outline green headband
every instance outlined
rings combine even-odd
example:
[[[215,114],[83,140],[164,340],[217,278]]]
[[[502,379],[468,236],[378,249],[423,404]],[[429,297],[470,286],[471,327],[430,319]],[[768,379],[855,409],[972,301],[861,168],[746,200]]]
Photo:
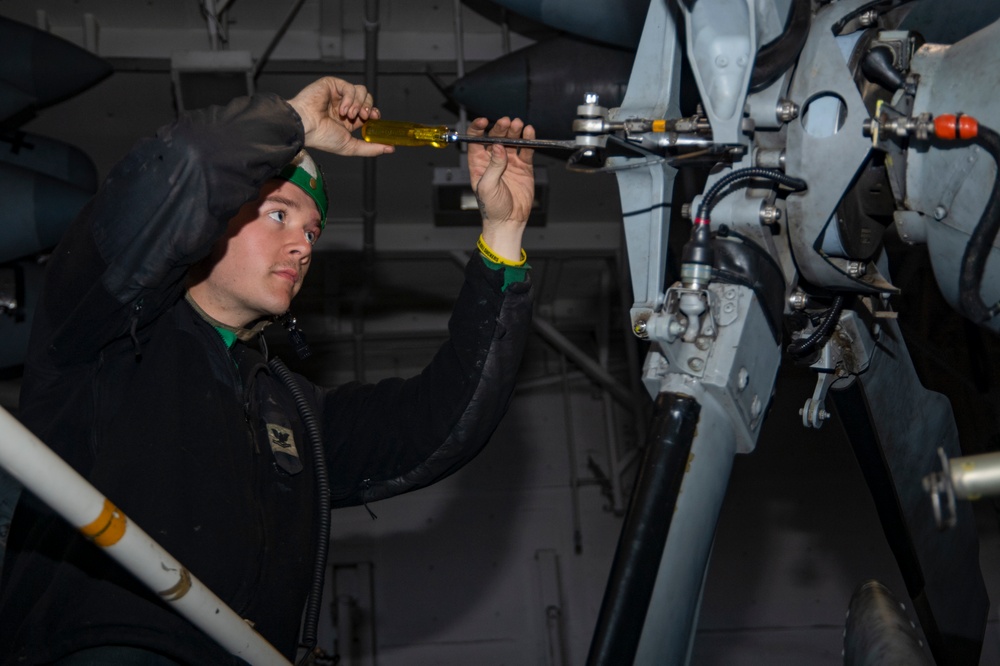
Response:
[[[320,229],[325,228],[328,206],[328,197],[322,172],[318,165],[305,150],[301,150],[290,163],[281,170],[276,177],[294,183],[313,199],[316,204],[320,214]]]

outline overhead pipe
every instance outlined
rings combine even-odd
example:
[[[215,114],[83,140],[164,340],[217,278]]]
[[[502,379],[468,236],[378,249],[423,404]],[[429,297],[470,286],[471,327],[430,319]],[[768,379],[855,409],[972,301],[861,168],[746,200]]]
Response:
[[[636,437],[637,441],[642,442],[646,441],[646,425],[649,419],[649,407],[651,403],[646,397],[641,378],[642,374],[642,362],[639,357],[638,339],[632,334],[622,336],[626,360],[632,393],[636,398],[631,405],[633,419],[637,430]],[[626,247],[625,230],[622,225],[619,247],[614,256],[614,262],[617,269],[617,281],[620,303],[625,304],[634,302],[631,286],[630,269],[628,263],[627,253],[622,250]],[[626,328],[631,330],[631,323],[627,314],[623,318],[626,322]]]
[[[577,471],[576,448],[576,441],[572,415],[572,398],[565,355],[560,355],[560,370],[562,377],[562,396],[569,469],[569,479],[573,532],[574,552],[579,555],[582,551],[582,529],[580,513],[579,489],[580,485]]]
[[[271,54],[284,35],[301,8],[305,0],[296,0],[275,34],[270,41],[261,55],[255,63],[251,72],[251,80],[256,81],[263,67],[269,59]],[[213,15],[213,19],[217,21],[217,17]]]
[[[377,215],[377,164],[374,158],[365,158],[363,167],[362,198],[362,249],[363,271],[362,287],[357,295],[354,306],[352,329],[355,347],[354,359],[355,365],[355,378],[360,382],[365,382],[364,347],[364,307],[370,296],[373,267],[375,256],[375,227]],[[378,46],[378,34],[380,26],[378,0],[366,0],[364,25],[365,39],[364,83],[373,98],[377,100]]]
[[[456,64],[456,79],[462,79],[465,75],[464,50],[464,32],[462,18],[462,5],[461,0],[453,0],[453,9],[455,40]],[[459,104],[458,132],[464,134],[467,130],[467,112],[464,104]],[[460,149],[464,156],[467,147],[463,145]]]
[[[205,13],[210,45],[210,49],[214,51],[218,50],[218,11],[216,8],[214,0],[203,0],[203,9]]]
[[[99,54],[99,25],[94,14],[90,13],[85,13],[83,17],[83,36],[84,48],[89,52],[95,55]]]
[[[612,511],[619,516],[624,510],[624,502],[621,478],[622,472],[621,460],[619,454],[617,420],[613,401],[608,391],[605,389],[600,392],[604,414],[606,443],[608,454],[608,473],[611,491]],[[605,370],[609,370],[611,319],[610,288],[610,272],[606,263],[601,267],[598,314],[598,320],[595,330],[598,346],[598,362]]]
[[[367,158],[364,165],[363,182],[363,253],[365,265],[369,266],[374,260],[375,244],[376,196],[376,165],[375,158]],[[373,98],[377,99],[378,34],[380,25],[379,18],[379,0],[365,0],[365,85]]]
[[[624,386],[603,367],[567,338],[548,321],[537,316],[532,317],[532,324],[534,331],[544,340],[566,356],[584,372],[587,376],[610,392],[616,400],[627,407],[632,405],[635,398],[629,389]]]
[[[593,381],[606,389],[618,402],[627,407],[632,406],[635,400],[634,395],[607,370],[571,341],[564,335],[551,323],[535,314],[532,318],[533,331],[578,367],[583,374]],[[454,251],[449,254],[459,266],[464,266],[469,260],[469,254],[461,251]],[[560,380],[556,379],[553,383]]]
[[[289,662],[246,622],[77,472],[36,437],[6,410],[0,407],[0,464],[18,481],[137,578],[171,607],[228,651],[254,666],[289,666]]]
[[[507,9],[502,7],[500,10],[501,22],[501,38],[502,52],[505,56],[511,52],[510,29],[508,20]]]

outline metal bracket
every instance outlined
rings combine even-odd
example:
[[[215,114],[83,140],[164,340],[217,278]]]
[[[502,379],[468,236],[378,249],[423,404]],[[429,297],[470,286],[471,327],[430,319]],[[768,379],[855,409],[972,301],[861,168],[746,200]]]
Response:
[[[935,522],[939,530],[943,531],[952,528],[957,524],[956,501],[954,490],[951,480],[950,462],[942,447],[937,450],[942,466],[941,471],[932,473],[924,477],[922,481],[923,487],[930,495]]]
[[[838,388],[844,388],[852,382],[855,376],[866,370],[876,347],[876,337],[881,329],[876,325],[873,330],[868,329],[858,315],[852,311],[848,310],[843,312],[834,332],[822,349],[818,360],[811,365],[819,374],[812,396],[806,400],[799,413],[802,417],[803,427],[819,429],[831,415],[825,409],[825,402],[828,390],[840,381]]]
[[[703,377],[709,356],[718,333],[719,315],[724,312],[729,324],[736,318],[736,303],[729,304],[732,314],[718,303],[718,295],[713,289],[695,290],[675,286],[668,290],[663,310],[647,321],[646,331],[651,338],[661,343],[661,348],[671,365],[681,372],[697,377]],[[685,301],[700,302],[704,305],[698,314],[685,305]]]

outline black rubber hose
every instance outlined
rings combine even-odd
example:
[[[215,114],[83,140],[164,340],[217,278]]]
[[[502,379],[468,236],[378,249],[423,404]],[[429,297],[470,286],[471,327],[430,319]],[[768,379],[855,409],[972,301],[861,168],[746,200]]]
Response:
[[[996,316],[1000,308],[1000,303],[988,307],[981,298],[981,286],[987,260],[1000,229],[1000,159],[1000,134],[980,124],[975,141],[990,153],[998,167],[998,179],[994,181],[987,204],[967,244],[962,258],[959,283],[960,310],[973,322],[981,324]]]
[[[843,295],[838,294],[835,298],[831,307],[821,323],[807,338],[799,340],[789,345],[788,352],[794,356],[801,356],[811,351],[817,343],[828,335],[834,326],[839,320],[839,316],[843,309],[845,300]]]
[[[808,36],[811,23],[811,0],[793,0],[786,30],[776,39],[758,49],[749,85],[749,93],[759,92],[772,84],[796,62]]]
[[[318,514],[316,551],[309,595],[305,611],[302,635],[302,643],[311,652],[317,642],[317,629],[324,584],[330,532],[331,495],[326,460],[319,428],[311,408],[300,386],[288,368],[277,356],[269,361],[268,366],[279,378],[292,395],[309,440],[317,489],[316,505]]]

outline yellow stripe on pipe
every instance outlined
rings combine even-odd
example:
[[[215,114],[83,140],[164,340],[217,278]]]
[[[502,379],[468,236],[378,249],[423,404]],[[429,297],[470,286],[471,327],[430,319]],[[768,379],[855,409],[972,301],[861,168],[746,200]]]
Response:
[[[126,516],[105,497],[103,508],[98,518],[91,523],[80,528],[80,532],[97,545],[105,548],[116,544],[122,537],[126,530]]]

